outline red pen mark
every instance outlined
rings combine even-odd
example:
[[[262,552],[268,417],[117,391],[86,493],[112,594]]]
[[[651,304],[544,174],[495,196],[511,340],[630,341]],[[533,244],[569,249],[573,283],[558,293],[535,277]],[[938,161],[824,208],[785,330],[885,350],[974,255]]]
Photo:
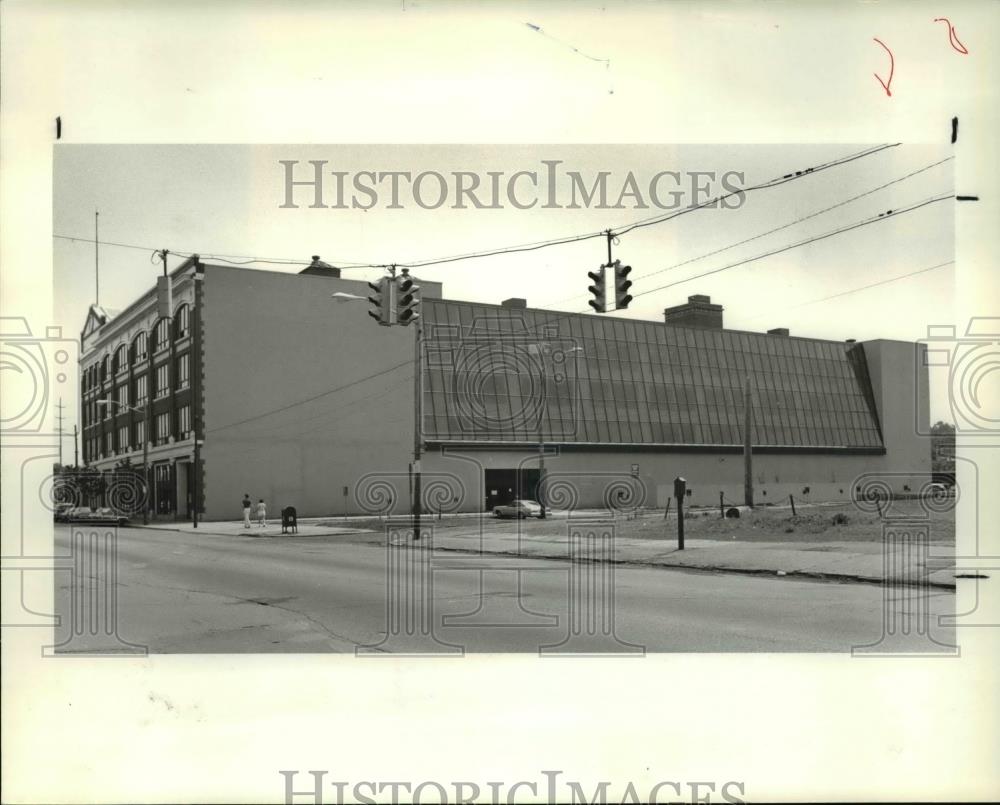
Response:
[[[891,97],[891,92],[890,88],[893,76],[894,68],[894,58],[891,51],[882,41],[877,38],[872,38],[875,41],[883,47],[889,55],[890,59],[890,73],[887,81],[883,81],[877,73],[874,74],[876,78],[883,87],[888,97]]]
[[[959,53],[967,56],[969,52],[963,44],[958,39],[954,27],[947,18],[935,18],[934,21],[937,22],[943,21],[949,26],[949,40],[952,47]]]

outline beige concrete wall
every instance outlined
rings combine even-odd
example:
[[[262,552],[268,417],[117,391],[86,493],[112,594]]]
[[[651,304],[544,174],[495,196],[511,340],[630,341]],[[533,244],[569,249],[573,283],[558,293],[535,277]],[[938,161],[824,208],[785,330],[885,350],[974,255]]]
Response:
[[[741,454],[712,454],[688,452],[571,451],[545,457],[546,474],[552,483],[557,479],[577,486],[581,507],[600,507],[607,485],[632,477],[632,465],[638,465],[638,477],[645,491],[647,506],[663,506],[673,494],[673,479],[683,476],[692,492],[689,504],[717,506],[721,490],[727,503],[741,505],[744,501],[743,458]],[[754,498],[757,504],[772,502],[787,506],[789,493],[798,501],[849,500],[854,480],[867,473],[884,473],[887,457],[875,455],[755,454],[753,458]],[[429,452],[423,463],[426,483],[452,475],[458,480],[450,481],[468,494],[460,509],[469,511],[483,508],[484,469],[538,468],[538,459],[536,451],[462,450],[456,448],[443,455],[440,451]],[[902,491],[908,479],[899,477],[896,491]]]
[[[923,355],[926,351],[926,345],[900,341],[876,340],[863,343],[884,442],[887,452],[885,469],[890,472],[929,476],[931,469],[930,439],[917,433],[917,412],[929,411],[928,369]],[[921,422],[921,429],[925,433],[929,432],[930,422]]]
[[[397,473],[399,494],[408,496],[406,475],[413,444],[413,381],[414,327],[380,327],[367,314],[368,302],[337,302],[329,297],[335,291],[367,296],[369,289],[363,281],[256,271],[207,265],[204,284],[205,428],[205,519],[239,519],[242,494],[265,499],[274,517],[283,506],[294,505],[301,517],[343,512],[343,489],[370,472]],[[335,394],[328,391],[401,364],[409,364]],[[441,293],[425,285],[425,292]],[[350,511],[358,510],[351,499]]]
[[[360,513],[356,487],[375,476],[395,489],[395,514],[410,510],[408,467],[413,447],[413,392],[412,369],[414,328],[380,327],[368,316],[366,302],[338,303],[329,297],[335,291],[367,296],[367,285],[360,281],[211,266],[206,267],[203,342],[205,358],[205,487],[207,519],[238,519],[243,492],[265,499],[275,516],[282,505],[295,505],[301,516]],[[914,344],[876,340],[864,344],[888,454],[754,454],[755,502],[785,504],[790,493],[798,500],[847,500],[856,478],[868,473],[890,474],[890,486],[897,491],[917,491],[930,469],[929,445],[913,429],[915,404],[927,394],[926,377],[914,376]],[[743,460],[740,454],[639,450],[570,451],[545,459],[549,477],[561,475],[580,488],[580,506],[600,506],[606,484],[631,476],[634,463],[646,492],[646,506],[664,506],[676,475],[687,478],[693,504],[717,506],[720,490],[728,503],[743,503]],[[484,504],[483,468],[538,467],[536,449],[459,451],[470,461],[428,450],[423,462],[425,487],[454,488],[460,511],[480,510]],[[384,374],[331,395],[329,391],[386,370]],[[440,295],[440,287],[424,283],[425,295]]]

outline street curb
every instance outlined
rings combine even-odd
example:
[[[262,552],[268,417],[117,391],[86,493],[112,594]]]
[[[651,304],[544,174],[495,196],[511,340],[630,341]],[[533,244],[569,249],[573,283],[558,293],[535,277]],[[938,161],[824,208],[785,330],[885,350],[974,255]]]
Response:
[[[236,537],[256,539],[279,539],[291,537],[302,538],[312,538],[350,536],[360,534],[367,534],[378,533],[371,530],[363,529],[343,531],[336,533],[310,534],[290,533],[270,535],[256,535],[252,533],[226,533],[216,532],[206,529],[190,529],[161,526],[141,525],[143,524],[134,525],[130,524],[128,528],[133,528],[153,531],[224,537]]]
[[[801,578],[832,583],[861,583],[881,586],[885,583],[883,578],[878,577],[810,571],[780,571],[768,569],[748,568],[738,568],[721,565],[693,565],[625,559],[609,559],[607,563],[641,567],[675,569],[702,572],[709,572],[764,576],[773,576],[779,578]],[[565,556],[559,556],[523,553],[511,551],[485,550],[476,551],[460,548],[438,546],[431,549],[449,552],[472,554],[481,553],[533,559],[544,559],[562,561],[569,561],[582,564],[594,564],[597,560],[587,558],[579,558],[571,559]],[[903,580],[892,583],[909,587],[923,585],[937,589],[956,591],[957,585],[944,582]]]
[[[884,584],[884,578],[851,574],[796,570],[784,571],[756,568],[740,568],[723,565],[692,565],[677,563],[612,558],[606,561],[612,564],[651,568],[660,568],[711,573],[725,573],[760,576],[773,576],[777,578],[805,579],[833,583],[856,583],[878,585]],[[570,558],[566,556],[546,554],[535,554],[512,551],[448,547],[437,545],[430,549],[465,554],[484,554],[556,561],[569,561],[582,564],[594,564],[596,560],[588,558]],[[370,530],[360,530],[335,534],[304,535],[288,534],[255,537],[244,534],[223,534],[208,531],[200,532],[210,536],[233,537],[248,537],[254,539],[280,539],[286,537],[299,537],[304,538],[330,536],[336,537],[378,533]],[[944,582],[903,580],[892,583],[908,587],[923,586],[954,592],[958,584]],[[145,525],[136,525],[131,527],[155,531],[166,531],[176,533],[198,533],[193,530]],[[376,543],[358,543],[374,547],[385,548],[384,542]],[[426,543],[414,546],[411,542],[410,547],[426,548]]]

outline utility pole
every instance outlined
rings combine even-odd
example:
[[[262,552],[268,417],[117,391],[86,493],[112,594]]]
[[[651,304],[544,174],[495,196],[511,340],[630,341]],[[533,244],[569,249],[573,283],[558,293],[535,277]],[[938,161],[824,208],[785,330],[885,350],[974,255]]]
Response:
[[[78,426],[74,424],[74,467],[77,468],[79,467],[79,454],[78,431]]]
[[[752,453],[751,437],[752,419],[751,384],[751,378],[749,373],[746,378],[744,394],[744,443],[743,447],[744,459],[744,487],[745,505],[751,508],[753,507]]]
[[[57,405],[58,415],[58,429],[59,451],[59,465],[61,469],[63,465],[63,410],[64,406],[60,397]]]
[[[422,322],[422,317],[417,317],[416,323],[414,377],[415,412],[414,431],[413,491],[412,509],[413,535],[414,541],[420,540],[421,531],[422,485],[420,460],[422,449],[421,429],[422,423],[422,404],[421,381],[422,360],[421,356],[423,327]]]
[[[99,305],[99,220],[99,211],[95,211],[95,236],[94,240],[95,250],[95,305]]]
[[[543,482],[545,471],[545,462],[544,464],[545,451],[543,433],[543,419],[539,420],[539,477],[536,492],[540,508],[539,519],[546,519],[546,506],[543,493]]]
[[[150,434],[150,404],[149,400],[152,396],[151,390],[147,389],[147,403],[144,415],[143,434],[143,455],[142,459],[145,484],[144,495],[142,499],[143,505],[143,524],[148,525],[150,503],[152,496],[152,492],[149,477],[148,454],[148,449]]]
[[[200,431],[201,419],[199,415],[200,405],[200,386],[201,362],[200,331],[200,310],[198,306],[199,282],[198,264],[196,260],[193,278],[194,286],[194,303],[192,307],[192,359],[190,363],[190,370],[192,374],[192,425],[194,433],[194,442],[192,480],[193,491],[192,496],[192,512],[193,528],[198,529],[199,486],[198,482],[200,462]],[[164,264],[166,259],[164,255]]]

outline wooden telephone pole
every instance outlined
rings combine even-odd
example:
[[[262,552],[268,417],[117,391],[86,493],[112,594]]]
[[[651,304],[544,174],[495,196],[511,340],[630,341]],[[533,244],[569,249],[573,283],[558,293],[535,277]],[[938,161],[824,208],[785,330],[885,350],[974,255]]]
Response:
[[[753,504],[752,450],[751,440],[752,422],[752,406],[751,379],[749,374],[745,381],[744,400],[744,421],[743,425],[744,437],[743,453],[744,457],[744,489],[745,505],[752,508]]]

